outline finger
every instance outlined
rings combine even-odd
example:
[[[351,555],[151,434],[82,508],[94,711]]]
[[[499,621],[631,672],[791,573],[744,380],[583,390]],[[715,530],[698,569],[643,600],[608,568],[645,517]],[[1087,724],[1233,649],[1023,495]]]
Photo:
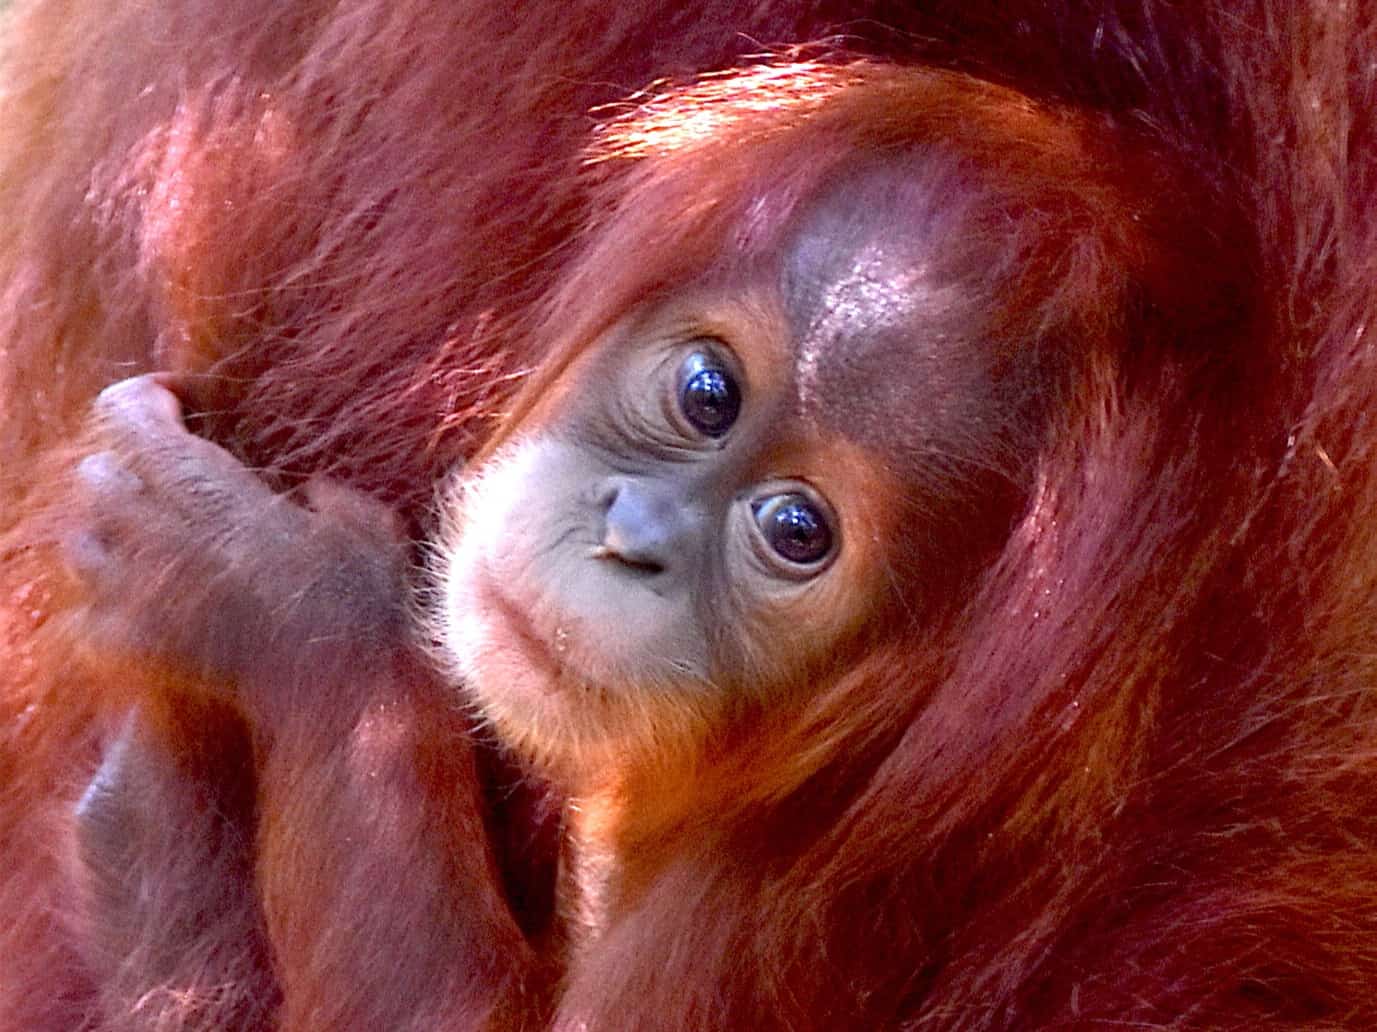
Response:
[[[213,414],[226,408],[230,397],[229,382],[225,377],[206,373],[159,371],[150,375],[156,383],[171,392],[180,400],[187,411],[198,414]]]
[[[179,398],[158,380],[158,374],[148,374],[117,382],[105,388],[98,396],[93,407],[94,416],[102,427],[123,436],[132,431],[139,436],[155,435],[161,437],[186,433],[182,418],[182,407]]]
[[[108,500],[114,498],[129,498],[144,492],[145,486],[141,478],[127,468],[112,451],[103,451],[87,456],[78,463],[75,473],[78,485],[83,494],[99,500]]]
[[[69,572],[85,584],[93,587],[105,579],[110,563],[110,553],[107,542],[94,530],[82,529],[63,535],[60,540],[62,558]]]
[[[130,470],[115,453],[106,451],[93,454],[83,459],[74,470],[75,501],[82,525],[104,540],[109,541],[119,524],[128,522],[130,513],[140,510],[148,488],[144,480]]]
[[[229,483],[238,483],[253,477],[236,458],[217,444],[193,434],[184,423],[182,401],[172,388],[184,389],[194,377],[165,373],[153,373],[121,381],[103,390],[93,406],[99,432],[106,443],[123,456],[130,467],[156,489],[169,484],[182,484],[192,481],[210,482],[219,477]]]
[[[147,488],[142,479],[133,473],[112,452],[100,452],[83,458],[74,471],[74,505],[67,521],[66,532],[60,535],[61,555],[71,572],[89,585],[96,586],[109,577],[116,558],[115,551],[126,528],[143,508]]]

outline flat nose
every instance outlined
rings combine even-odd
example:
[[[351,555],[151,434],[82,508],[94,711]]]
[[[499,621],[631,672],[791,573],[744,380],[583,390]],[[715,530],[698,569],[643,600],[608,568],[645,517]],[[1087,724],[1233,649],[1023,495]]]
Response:
[[[691,553],[699,522],[691,506],[669,486],[655,481],[629,477],[612,477],[603,486],[599,497],[605,509],[601,555],[651,573],[662,573]]]

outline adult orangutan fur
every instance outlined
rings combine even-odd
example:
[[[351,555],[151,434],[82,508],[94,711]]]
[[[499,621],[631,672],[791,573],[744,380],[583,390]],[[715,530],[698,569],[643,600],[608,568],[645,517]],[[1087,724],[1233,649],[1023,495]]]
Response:
[[[1365,335],[1373,304],[1374,18],[1358,5],[998,4],[677,6],[416,4],[86,5],[53,1],[12,6],[2,72],[0,422],[0,729],[0,1028],[455,1027],[1032,1028],[1133,1022],[1153,1027],[1364,1028],[1377,1025],[1377,830],[1372,807],[1376,357]],[[529,771],[454,704],[456,687],[411,656],[350,686],[343,666],[319,677],[352,693],[273,710],[292,730],[263,726],[188,668],[103,651],[83,619],[91,600],[60,554],[77,463],[103,442],[88,416],[100,388],[139,373],[169,369],[208,390],[191,423],[282,492],[320,473],[380,499],[412,541],[434,539],[436,484],[574,382],[562,378],[616,317],[769,236],[773,211],[744,201],[784,194],[828,148],[887,153],[920,131],[980,174],[1037,187],[1001,193],[1010,234],[1044,242],[1004,293],[991,333],[1056,342],[1035,425],[994,509],[976,511],[929,623],[888,616],[838,654],[804,705],[781,707],[652,793],[622,909],[585,939],[565,931],[560,770]],[[950,97],[994,96],[984,123],[959,103],[927,109],[881,84],[923,80],[916,67],[955,70]],[[166,566],[129,592],[189,614],[205,596]],[[348,782],[343,742],[380,749],[373,779]],[[392,723],[349,724],[383,682]],[[916,565],[897,569],[899,595],[915,587]],[[126,905],[135,888],[168,909]],[[894,435],[924,424],[896,411]],[[169,782],[141,756],[170,760]]]

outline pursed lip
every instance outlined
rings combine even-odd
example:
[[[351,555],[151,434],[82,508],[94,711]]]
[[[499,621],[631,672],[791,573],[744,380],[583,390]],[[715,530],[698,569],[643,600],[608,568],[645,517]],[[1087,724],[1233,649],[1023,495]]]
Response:
[[[544,635],[540,634],[534,623],[523,609],[498,587],[491,575],[485,574],[481,578],[479,594],[482,605],[496,612],[524,657],[539,674],[545,690],[552,692],[558,688],[566,672],[566,667],[556,656]]]

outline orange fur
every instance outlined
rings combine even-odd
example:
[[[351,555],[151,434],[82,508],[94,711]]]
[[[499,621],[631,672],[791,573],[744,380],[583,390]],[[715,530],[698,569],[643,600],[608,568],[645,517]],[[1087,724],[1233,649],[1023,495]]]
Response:
[[[166,1028],[447,1026],[635,1028],[1365,1028],[1377,1026],[1377,830],[1370,801],[1377,745],[1372,698],[1377,587],[1377,360],[1366,334],[1377,303],[1377,226],[1373,220],[1377,18],[1360,5],[1014,4],[707,4],[690,19],[679,7],[567,2],[512,16],[497,4],[101,4],[18,0],[8,15],[0,175],[0,816],[0,1029]],[[569,962],[548,940],[552,819],[530,784],[478,750],[422,671],[395,671],[343,752],[309,739],[274,771],[225,735],[247,791],[265,790],[254,873],[154,872],[197,891],[267,906],[271,963],[237,923],[200,928],[159,997],[127,999],[82,925],[71,810],[132,699],[167,706],[166,740],[203,759],[165,672],[78,661],[63,615],[79,602],[52,553],[52,526],[91,397],[107,382],[166,363],[211,375],[213,436],[285,484],[324,471],[385,497],[424,536],[436,481],[457,460],[482,448],[498,416],[531,412],[578,349],[634,302],[767,241],[785,213],[748,202],[808,190],[855,152],[937,137],[1042,218],[985,229],[1023,243],[1026,269],[994,329],[1009,340],[1035,332],[1070,356],[1048,436],[1014,516],[984,537],[952,582],[965,591],[934,627],[884,623],[847,668],[823,667],[813,694],[713,741],[688,782],[633,784],[608,831],[626,880],[598,941]],[[407,873],[447,889],[445,908],[481,917],[371,942]],[[386,783],[343,832],[310,804],[362,769]],[[813,60],[748,61],[755,49],[816,41],[835,29],[848,36]],[[387,807],[411,802],[433,835],[388,838]],[[898,69],[919,61],[970,72],[1017,90]],[[330,895],[348,876],[378,887],[351,911]],[[148,974],[157,942],[117,959],[116,973]],[[538,365],[527,394],[512,400],[519,374]],[[298,836],[334,866],[305,863]]]

